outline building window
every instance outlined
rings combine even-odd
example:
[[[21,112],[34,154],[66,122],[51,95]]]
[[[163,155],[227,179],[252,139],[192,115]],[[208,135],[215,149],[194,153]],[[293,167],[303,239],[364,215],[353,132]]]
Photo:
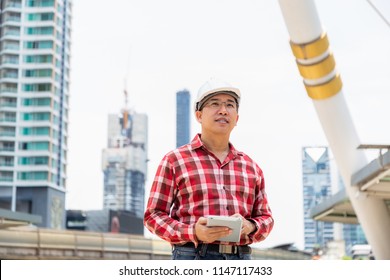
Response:
[[[0,182],[12,182],[13,180],[13,172],[9,171],[0,171]]]
[[[24,47],[27,49],[52,49],[53,47],[53,41],[48,40],[46,41],[28,41],[24,43]]]
[[[25,106],[51,106],[51,98],[26,98],[22,100],[22,105]]]
[[[54,13],[30,13],[26,16],[28,21],[52,21],[54,18]]]
[[[26,77],[52,77],[52,69],[32,69],[34,70],[28,69],[23,71],[23,76]]]
[[[18,64],[19,62],[19,57],[16,55],[3,55],[1,61],[2,63],[7,64]]]
[[[15,127],[1,126],[0,127],[0,135],[4,136],[8,136],[13,137],[15,136]]]
[[[28,35],[53,35],[54,33],[54,28],[52,27],[47,27],[43,26],[45,27],[29,27],[25,28],[25,34]]]
[[[34,180],[32,181],[39,180],[47,180],[48,178],[48,172],[41,171],[37,171],[35,172],[18,172],[18,179],[21,180]]]
[[[18,164],[21,165],[48,165],[49,161],[49,157],[20,157],[18,161]]]
[[[26,6],[29,7],[54,7],[55,0],[29,0],[26,2]]]
[[[21,135],[26,136],[50,136],[50,131],[49,127],[23,127],[21,130]]]
[[[19,144],[19,148],[20,150],[29,151],[37,150],[44,151],[48,151],[49,149],[49,142],[43,141],[39,141],[35,142],[23,142]]]
[[[53,56],[51,55],[26,55],[28,56],[24,56],[24,62],[27,63],[52,63],[53,61]]]
[[[37,113],[33,112],[35,113],[22,113],[21,115],[21,119],[24,121],[50,121],[51,115],[50,113],[46,112],[41,112]]]
[[[23,87],[23,91],[28,92],[51,92],[52,88],[52,84],[47,83],[43,83],[41,84],[24,84]]]

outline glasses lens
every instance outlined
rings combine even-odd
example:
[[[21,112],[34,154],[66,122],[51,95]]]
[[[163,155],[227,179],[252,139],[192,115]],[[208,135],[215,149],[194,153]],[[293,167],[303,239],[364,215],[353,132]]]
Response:
[[[224,102],[213,100],[206,104],[206,106],[211,108],[214,109],[219,109],[224,105],[227,110],[235,110],[237,108],[237,104],[233,102]]]

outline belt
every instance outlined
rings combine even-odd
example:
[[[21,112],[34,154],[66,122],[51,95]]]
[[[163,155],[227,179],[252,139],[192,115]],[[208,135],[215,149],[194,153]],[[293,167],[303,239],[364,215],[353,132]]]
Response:
[[[199,245],[201,247],[205,246],[207,251],[211,251],[216,252],[223,254],[239,254],[237,253],[246,254],[251,254],[252,250],[248,245],[233,245],[213,244],[209,244],[203,243]],[[177,246],[195,248],[194,244],[190,242],[191,243],[186,243],[183,245],[174,245]]]

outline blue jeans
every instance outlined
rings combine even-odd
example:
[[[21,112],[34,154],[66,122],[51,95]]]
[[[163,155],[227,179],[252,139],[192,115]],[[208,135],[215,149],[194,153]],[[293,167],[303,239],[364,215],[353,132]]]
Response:
[[[239,252],[236,254],[225,254],[214,251],[207,250],[207,244],[202,244],[195,248],[179,246],[174,246],[172,254],[172,260],[251,260],[251,254],[243,253]]]

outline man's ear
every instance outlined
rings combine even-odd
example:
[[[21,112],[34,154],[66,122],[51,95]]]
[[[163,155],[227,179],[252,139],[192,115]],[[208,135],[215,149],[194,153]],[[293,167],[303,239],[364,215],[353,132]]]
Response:
[[[197,111],[195,113],[196,119],[200,124],[202,121],[202,112],[201,111]]]

